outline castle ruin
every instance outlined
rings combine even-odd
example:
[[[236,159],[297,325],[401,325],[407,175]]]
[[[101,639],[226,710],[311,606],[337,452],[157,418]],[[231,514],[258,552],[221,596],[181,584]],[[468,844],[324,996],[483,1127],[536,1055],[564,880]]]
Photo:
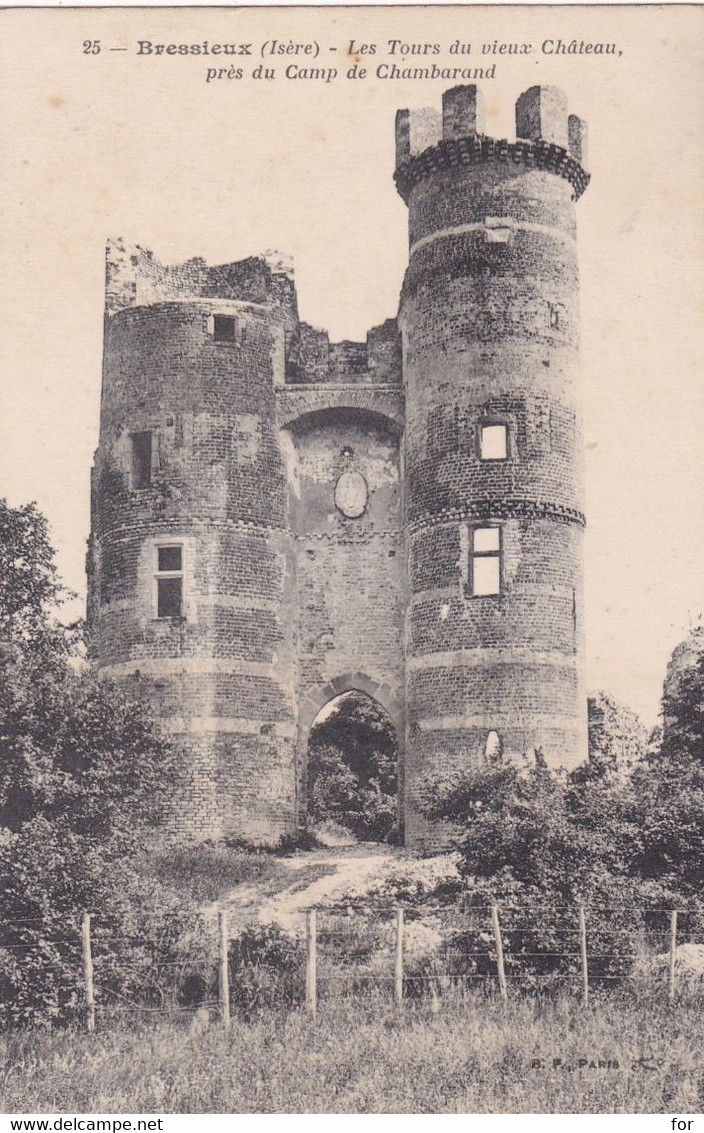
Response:
[[[407,845],[423,847],[435,838],[419,806],[427,772],[460,768],[491,753],[511,759],[540,748],[549,765],[571,768],[587,757],[587,705],[583,677],[583,504],[578,392],[578,271],[574,204],[586,187],[586,128],[555,87],[532,87],[516,101],[516,141],[496,140],[485,134],[479,90],[462,85],[444,93],[441,110],[397,112],[395,184],[409,211],[409,258],[397,316],[370,330],[365,342],[336,342],[299,319],[293,275],[284,258],[272,254],[214,267],[199,259],[167,268],[144,249],[117,240],[108,245],[101,426],[92,480],[92,528],[88,551],[89,611],[93,655],[100,668],[149,700],[182,754],[188,787],[174,804],[173,826],[186,838],[240,837],[270,843],[305,823],[307,738],[317,715],[332,699],[355,688],[375,698],[392,718],[399,744],[399,814]]]

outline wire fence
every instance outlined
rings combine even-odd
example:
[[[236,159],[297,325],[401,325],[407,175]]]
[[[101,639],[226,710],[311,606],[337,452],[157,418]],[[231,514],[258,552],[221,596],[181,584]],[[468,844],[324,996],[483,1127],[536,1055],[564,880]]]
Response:
[[[217,1014],[225,1027],[229,1026],[232,1003],[291,1005],[301,1002],[313,1019],[326,1001],[336,996],[369,996],[392,1001],[399,1012],[410,1001],[428,999],[436,1008],[450,989],[485,988],[504,1000],[527,991],[566,990],[587,1006],[593,991],[633,981],[673,1001],[687,973],[682,946],[704,955],[704,934],[693,910],[619,905],[599,906],[444,903],[432,900],[394,904],[366,900],[300,910],[287,930],[261,924],[231,932],[226,909],[184,927],[181,914],[155,914],[151,932],[149,918],[142,917],[139,930],[129,930],[110,917],[91,912],[54,922],[40,917],[0,921],[0,993],[34,980],[39,999],[42,980],[52,985],[52,1002],[70,1004],[92,1032],[100,1014],[198,1012]]]
[[[350,984],[357,991],[374,984],[389,990],[399,1008],[405,999],[427,994],[436,999],[449,987],[494,986],[504,1001],[512,990],[538,989],[561,984],[571,985],[586,1006],[591,990],[624,982],[635,975],[661,987],[671,1000],[677,989],[677,949],[682,943],[702,944],[704,936],[693,931],[694,922],[688,910],[650,909],[636,918],[634,907],[604,907],[485,905],[423,903],[406,907],[330,907],[307,910],[306,955],[306,1001],[311,1015],[316,1013],[318,999],[328,986]]]

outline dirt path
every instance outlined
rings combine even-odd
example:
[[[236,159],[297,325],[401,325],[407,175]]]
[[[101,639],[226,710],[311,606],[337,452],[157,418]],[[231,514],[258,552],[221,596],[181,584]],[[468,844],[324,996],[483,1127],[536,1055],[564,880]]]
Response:
[[[403,856],[403,851],[373,843],[361,843],[342,847],[329,847],[280,859],[281,872],[263,886],[243,885],[236,887],[221,903],[227,909],[231,932],[236,931],[248,923],[256,922],[263,923],[276,922],[289,931],[299,929],[302,925],[304,909],[313,905],[321,905],[332,901],[369,880],[381,876]]]

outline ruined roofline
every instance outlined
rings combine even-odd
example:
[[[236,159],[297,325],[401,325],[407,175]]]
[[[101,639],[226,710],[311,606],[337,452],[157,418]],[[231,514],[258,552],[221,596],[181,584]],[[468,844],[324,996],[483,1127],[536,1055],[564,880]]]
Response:
[[[485,131],[483,99],[480,90],[473,84],[453,88],[443,94],[442,113],[434,108],[415,110],[399,110],[396,117],[396,171],[394,176],[398,190],[406,203],[414,184],[436,171],[490,162],[521,164],[555,173],[572,184],[576,200],[585,191],[590,179],[587,169],[587,124],[577,116],[569,113],[566,96],[557,88],[545,86],[531,87],[518,98],[515,108],[517,138],[513,141],[492,139]]]
[[[351,379],[360,382],[400,382],[400,341],[396,320],[391,318],[371,328],[362,342],[347,340],[332,343],[327,332],[300,321],[292,262],[288,256],[272,251],[227,264],[209,265],[200,256],[176,265],[161,264],[149,249],[118,239],[108,241],[106,251],[105,309],[108,319],[128,309],[163,303],[208,299],[220,303],[232,302],[245,303],[269,310],[285,324],[287,343],[287,380],[291,383],[325,382],[332,383]]]
[[[327,331],[300,321],[296,340],[289,345],[289,381],[290,385],[356,383],[400,384],[401,378],[401,361],[400,334],[396,318],[391,317],[370,328],[364,341],[346,339],[332,343]]]
[[[282,307],[290,315],[297,319],[297,304],[292,260],[283,253],[271,251],[226,264],[210,265],[200,256],[178,264],[168,266],[156,259],[152,251],[122,238],[108,239],[106,246],[105,302],[106,315],[112,316],[129,307],[150,305],[155,303],[207,298]]]

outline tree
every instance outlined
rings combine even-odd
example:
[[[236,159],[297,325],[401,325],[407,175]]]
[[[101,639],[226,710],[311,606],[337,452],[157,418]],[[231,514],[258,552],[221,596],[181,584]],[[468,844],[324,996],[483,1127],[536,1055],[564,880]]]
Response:
[[[644,763],[634,776],[639,822],[639,849],[638,868],[641,875],[654,880],[672,895],[692,900],[699,895],[704,871],[704,851],[701,834],[704,823],[704,652],[700,652],[677,673],[676,679],[666,681],[662,704],[665,723],[660,746],[650,751]]]
[[[0,700],[0,880],[4,905],[0,934],[0,998],[6,1023],[69,1017],[77,1007],[78,927],[83,910],[99,908],[105,917],[119,918],[123,932],[148,894],[153,910],[163,907],[164,899],[135,870],[134,861],[150,832],[158,827],[178,772],[170,746],[160,737],[146,707],[130,701],[116,684],[100,679],[78,662],[76,629],[63,626],[56,619],[57,606],[67,593],[58,580],[45,521],[33,505],[13,510],[3,500],[0,509],[4,570],[0,592],[0,623],[8,648],[3,655]],[[122,985],[140,979],[139,955],[144,951],[144,940],[134,946],[129,979],[123,970],[116,978]],[[158,916],[148,931],[158,931]]]
[[[469,890],[469,905],[485,906],[496,901],[501,905],[505,948],[512,973],[533,981],[553,976],[565,977],[575,969],[567,942],[575,940],[577,905],[588,905],[593,974],[611,978],[621,973],[633,947],[633,933],[627,933],[618,949],[614,949],[614,929],[634,925],[625,909],[635,898],[638,884],[629,871],[627,789],[603,776],[575,782],[567,773],[550,770],[539,751],[522,765],[488,759],[449,778],[437,776],[428,782],[426,811],[431,819],[447,821],[460,857],[459,868]],[[460,966],[467,959],[467,974],[486,974],[492,969],[480,928],[469,928],[449,944]],[[487,972],[472,957],[482,953]]]
[[[46,643],[40,651],[6,666],[0,705],[0,825],[15,832],[40,815],[55,826],[106,845],[119,836],[121,853],[142,840],[144,827],[158,825],[176,772],[172,751],[158,734],[145,706],[130,700],[116,683],[97,678],[91,671],[76,671],[62,655],[47,655]]]
[[[528,768],[492,761],[468,769],[452,781],[437,779],[429,785],[429,816],[453,822],[466,876],[485,879],[498,894],[506,880],[526,893],[532,889],[568,901],[589,901],[599,889],[638,892],[651,903],[696,905],[704,866],[701,831],[704,814],[704,653],[700,653],[665,686],[663,713],[666,726],[660,743],[655,733],[648,745],[635,715],[619,708],[604,694],[592,701],[590,721],[590,760],[568,775],[548,770],[539,758]],[[618,763],[630,764],[630,774],[618,774]]]
[[[30,640],[38,633],[46,633],[49,625],[49,613],[71,594],[60,582],[54,562],[54,552],[49,542],[47,521],[33,502],[18,508],[11,508],[6,499],[0,499],[0,639],[18,642]]]
[[[608,763],[591,762],[569,774],[548,769],[539,753],[524,766],[489,759],[453,776],[428,780],[426,811],[431,819],[447,821],[460,856],[460,868],[475,903],[499,902],[506,911],[505,946],[518,972],[534,976],[568,973],[564,942],[574,931],[574,910],[577,905],[588,906],[592,974],[613,979],[626,973],[633,957],[638,927],[662,932],[666,924],[665,909],[675,907],[689,911],[679,920],[683,931],[696,931],[702,916],[700,885],[704,864],[700,831],[704,814],[704,778],[700,752],[701,669],[681,681],[677,704],[668,705],[673,723],[662,751],[641,761],[627,778],[611,775]],[[471,934],[456,943],[461,955],[471,956],[478,943]],[[526,924],[513,931],[519,909],[531,912]]]
[[[704,765],[704,652],[701,652],[678,676],[677,681],[666,684],[663,699],[663,717],[666,722],[663,738],[662,752],[667,761],[679,763],[683,761],[693,764]]]
[[[426,810],[430,818],[448,821],[455,830],[454,840],[462,855],[462,871],[466,877],[493,883],[498,897],[503,885],[564,902],[588,901],[602,865],[615,876],[627,876],[628,870],[621,840],[613,835],[624,823],[626,807],[618,788],[594,784],[576,785],[568,775],[550,770],[539,752],[524,766],[492,760],[470,768],[450,781],[438,776],[429,782]]]
[[[59,582],[45,520],[33,503],[13,510],[4,499],[0,503],[3,575],[0,581],[0,625],[13,648],[3,655],[3,681],[0,705],[0,825],[14,832],[39,815],[80,835],[107,841],[122,827],[124,838],[134,838],[142,825],[157,822],[166,787],[174,772],[172,753],[157,732],[145,706],[130,701],[116,684],[99,678],[77,662],[78,635],[75,626],[63,626],[56,618],[57,610],[70,592]]]

